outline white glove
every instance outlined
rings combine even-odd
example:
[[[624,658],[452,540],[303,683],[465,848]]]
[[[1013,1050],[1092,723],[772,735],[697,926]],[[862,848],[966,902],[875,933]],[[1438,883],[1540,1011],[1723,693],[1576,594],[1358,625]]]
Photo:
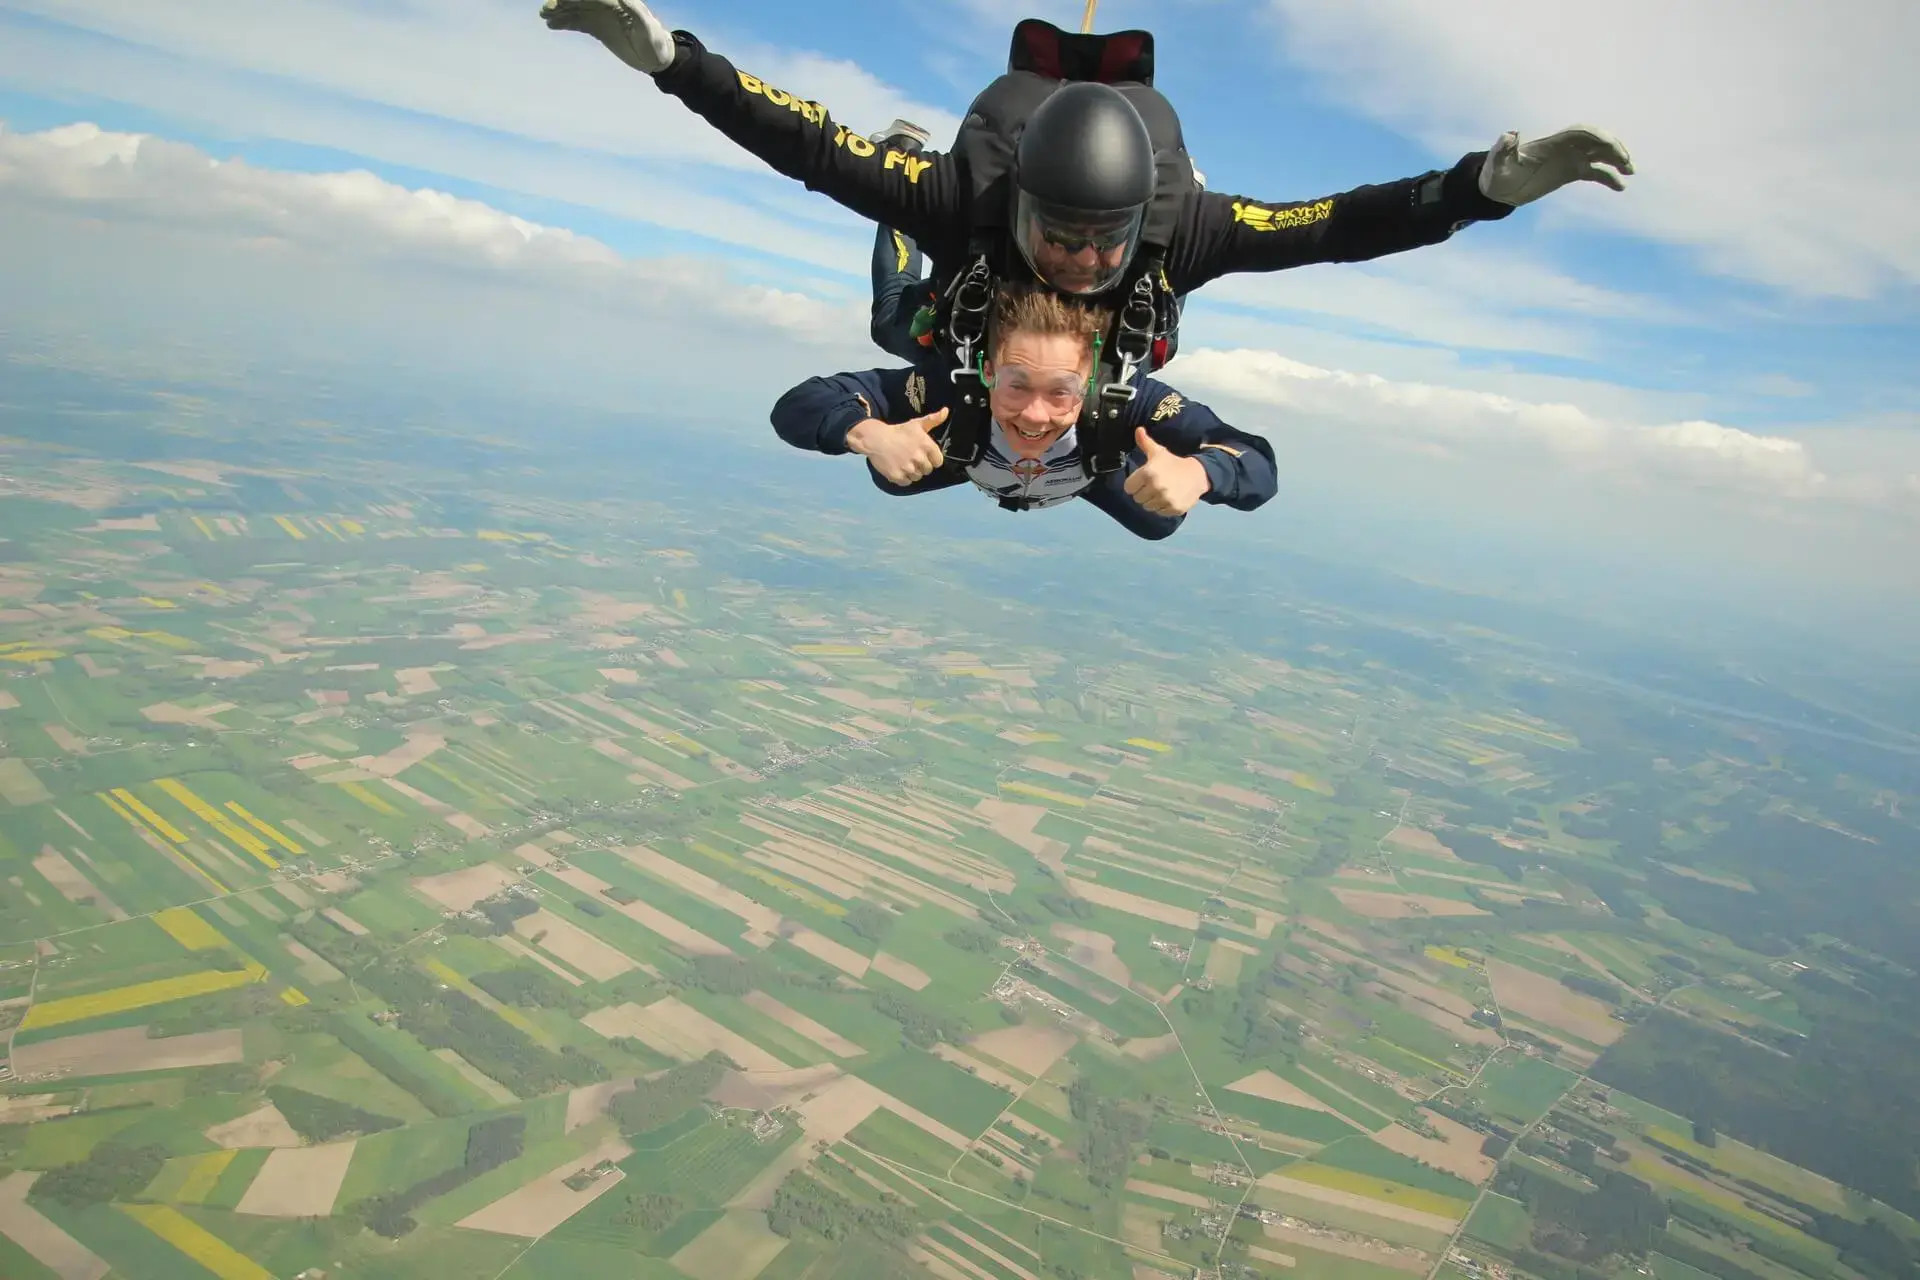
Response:
[[[549,29],[583,31],[597,39],[626,64],[651,76],[670,66],[676,54],[672,35],[641,0],[544,0],[540,13]]]
[[[1479,189],[1487,198],[1516,207],[1536,200],[1575,180],[1600,182],[1619,192],[1626,187],[1613,169],[1630,176],[1635,171],[1625,146],[1614,135],[1596,127],[1576,125],[1544,138],[1521,144],[1517,131],[1504,133],[1491,147],[1478,178]]]

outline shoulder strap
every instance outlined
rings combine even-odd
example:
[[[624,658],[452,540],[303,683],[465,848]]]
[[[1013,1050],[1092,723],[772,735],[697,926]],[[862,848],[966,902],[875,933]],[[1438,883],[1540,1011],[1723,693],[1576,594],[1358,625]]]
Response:
[[[991,310],[995,289],[991,234],[976,229],[970,243],[966,264],[952,276],[939,305],[945,321],[935,348],[949,359],[947,374],[955,388],[946,421],[933,433],[945,456],[944,471],[963,472],[980,460],[988,434],[990,418],[989,396],[982,372],[982,361],[990,345]]]
[[[1116,314],[1103,347],[1096,355],[1093,393],[1087,398],[1077,430],[1080,437],[1083,466],[1090,477],[1118,472],[1134,442],[1126,424],[1128,407],[1137,395],[1136,375],[1156,368],[1155,357],[1165,349],[1163,304],[1164,284],[1163,259],[1158,251],[1146,253]]]

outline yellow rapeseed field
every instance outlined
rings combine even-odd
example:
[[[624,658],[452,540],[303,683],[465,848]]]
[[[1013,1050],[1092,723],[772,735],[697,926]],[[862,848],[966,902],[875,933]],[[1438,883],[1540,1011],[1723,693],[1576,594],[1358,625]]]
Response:
[[[377,812],[389,815],[396,815],[400,812],[393,806],[358,782],[350,781],[338,784],[349,794]]]
[[[206,881],[216,894],[226,895],[230,889],[197,863],[179,851],[158,843],[153,833],[125,806],[110,793],[101,792],[94,794],[131,828],[149,841],[155,841],[160,852],[183,870]]]
[[[157,1236],[222,1280],[275,1280],[270,1272],[172,1207],[164,1205],[123,1204],[116,1206]]]
[[[225,814],[214,808],[192,791],[186,784],[175,779],[160,779],[156,783],[162,790],[223,837],[241,848],[271,869],[277,868],[279,864],[268,851],[268,846],[258,838],[236,826]]]
[[[1073,807],[1085,807],[1088,803],[1085,799],[1049,789],[1017,781],[1001,783],[1001,790]]]
[[[185,844],[188,838],[169,822],[125,788],[116,788],[110,793],[119,801],[174,844]]]
[[[220,931],[206,922],[188,907],[175,907],[155,913],[152,920],[188,950],[200,951],[228,945],[229,941]]]
[[[146,630],[132,633],[135,637],[178,650],[190,650],[197,646],[193,642],[185,638],[163,630]]]
[[[516,1010],[497,1001],[480,990],[465,977],[440,960],[430,958],[422,967],[452,988],[493,1009],[502,1019],[542,1044],[552,1044],[552,1037]]]
[[[187,1158],[191,1163],[188,1173],[173,1198],[176,1202],[199,1204],[213,1192],[221,1176],[239,1153],[237,1149],[227,1149]]]
[[[54,660],[64,656],[63,651],[46,648],[20,648],[7,652],[0,652],[0,660],[22,663],[28,663]]]
[[[264,980],[268,971],[256,962],[239,971],[206,970],[32,1005],[20,1024],[23,1029],[53,1026],[116,1014],[149,1006],[240,987]]]
[[[236,801],[227,801],[226,808],[245,821],[291,854],[297,856],[304,853],[303,847],[285,835],[270,823],[257,817]]]
[[[1465,1201],[1348,1170],[1317,1164],[1288,1165],[1283,1171],[1284,1177],[1439,1216],[1459,1219],[1466,1215],[1471,1206]]]

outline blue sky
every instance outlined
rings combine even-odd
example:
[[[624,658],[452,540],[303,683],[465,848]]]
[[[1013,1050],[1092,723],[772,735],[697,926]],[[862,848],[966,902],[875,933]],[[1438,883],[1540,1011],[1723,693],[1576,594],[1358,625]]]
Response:
[[[1324,469],[1327,492],[1383,493],[1384,475],[1401,477],[1379,514],[1482,529],[1483,546],[1535,539],[1541,528],[1486,522],[1487,507],[1534,508],[1554,544],[1595,554],[1644,536],[1707,581],[1741,581],[1754,597],[1791,582],[1800,603],[1845,590],[1867,618],[1876,598],[1920,584],[1916,569],[1867,570],[1864,555],[1914,565],[1920,485],[1920,232],[1920,152],[1909,131],[1920,97],[1899,53],[1920,45],[1920,5],[1854,0],[1846,21],[1711,0],[1610,5],[1418,0],[1102,0],[1099,27],[1151,26],[1159,43],[1159,73],[1210,187],[1270,201],[1302,199],[1446,166],[1512,127],[1531,137],[1580,121],[1612,128],[1630,146],[1640,171],[1623,195],[1583,185],[1431,248],[1379,261],[1223,280],[1198,295],[1171,381],[1287,423],[1293,458]],[[392,218],[341,230],[370,206],[322,182],[279,187],[279,225],[311,215],[339,234],[420,248],[422,189],[471,200],[448,244],[502,262],[504,214],[573,233],[650,272],[710,274],[721,344],[772,306],[778,333],[808,341],[727,388],[754,421],[791,363],[884,363],[860,338],[868,226],[761,167],[582,35],[546,31],[533,0],[91,0],[0,0],[0,118],[13,138],[76,122],[188,144],[214,161],[242,160],[258,182],[363,169],[393,187],[376,201]],[[907,114],[947,137],[969,98],[1000,67],[1013,20],[1032,13],[1075,26],[1081,0],[712,2],[661,4],[658,12],[769,81],[818,100],[862,131]],[[131,216],[83,148],[41,146],[33,163],[0,172],[0,195],[86,205],[95,219]],[[211,231],[262,216],[231,181],[197,213]],[[182,196],[144,156],[140,198],[179,216]],[[539,278],[543,306],[585,305],[579,275]],[[288,327],[320,325],[323,308],[286,302]],[[564,243],[578,270],[600,251]],[[662,342],[692,342],[675,322]],[[1593,507],[1571,517],[1568,493]]]

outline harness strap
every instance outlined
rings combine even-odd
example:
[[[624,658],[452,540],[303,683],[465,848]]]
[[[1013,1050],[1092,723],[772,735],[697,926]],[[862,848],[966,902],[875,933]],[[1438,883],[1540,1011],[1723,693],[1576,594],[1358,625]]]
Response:
[[[1155,369],[1156,348],[1161,346],[1162,301],[1164,274],[1158,253],[1148,255],[1115,317],[1104,357],[1096,345],[1095,388],[1084,407],[1079,428],[1083,466],[1090,478],[1120,471],[1133,442],[1123,423],[1128,408],[1139,392],[1133,382],[1137,373]]]
[[[962,473],[981,459],[987,437],[990,418],[989,396],[981,365],[989,346],[989,333],[995,284],[987,238],[977,235],[969,248],[969,265],[953,275],[942,301],[946,314],[945,334],[954,362],[947,373],[955,389],[946,420],[933,436],[945,455],[944,472]]]

